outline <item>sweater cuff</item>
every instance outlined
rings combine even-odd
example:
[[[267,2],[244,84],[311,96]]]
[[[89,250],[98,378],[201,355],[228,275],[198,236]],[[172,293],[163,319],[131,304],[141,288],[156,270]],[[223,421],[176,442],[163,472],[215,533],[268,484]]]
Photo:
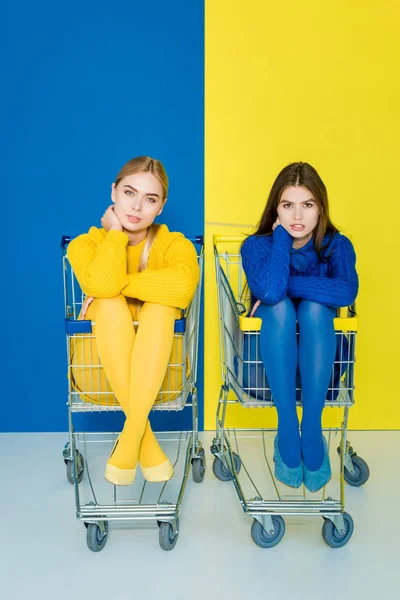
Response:
[[[105,239],[112,242],[126,246],[127,245],[129,241],[129,237],[128,236],[125,232],[116,230],[111,230],[107,232]]]
[[[289,249],[293,248],[292,247],[293,242],[293,238],[281,224],[279,224],[273,231],[273,242],[279,244],[281,244]]]

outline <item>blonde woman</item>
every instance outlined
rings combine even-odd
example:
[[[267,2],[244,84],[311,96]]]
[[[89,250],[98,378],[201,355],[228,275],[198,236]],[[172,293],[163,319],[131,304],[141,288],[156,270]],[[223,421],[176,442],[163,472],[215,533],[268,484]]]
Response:
[[[112,203],[101,219],[102,228],[91,227],[88,233],[73,239],[68,248],[68,257],[87,300],[82,308],[82,316],[96,322],[96,339],[99,356],[109,382],[126,416],[125,424],[106,465],[105,478],[114,485],[130,485],[134,480],[139,463],[145,479],[152,482],[167,481],[173,476],[172,464],[164,453],[150,427],[148,416],[164,378],[173,343],[174,323],[181,310],[187,307],[194,295],[199,278],[199,271],[196,252],[193,245],[180,233],[170,232],[166,225],[157,225],[152,222],[162,213],[168,195],[168,180],[163,166],[159,161],[143,155],[131,160],[124,165],[112,185],[111,196]],[[132,322],[139,320],[139,326],[136,333]]]

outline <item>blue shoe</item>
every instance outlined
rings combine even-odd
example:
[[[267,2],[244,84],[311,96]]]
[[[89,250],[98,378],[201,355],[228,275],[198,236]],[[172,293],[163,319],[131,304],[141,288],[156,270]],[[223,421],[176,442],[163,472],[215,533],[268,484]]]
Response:
[[[328,452],[328,445],[325,436],[322,436],[324,447],[324,456],[323,461],[321,466],[318,470],[314,471],[309,471],[306,467],[303,462],[304,478],[304,483],[307,489],[311,492],[316,492],[321,489],[331,480],[332,474]]]
[[[290,487],[294,488],[298,488],[302,485],[303,481],[303,469],[302,462],[300,462],[299,466],[295,468],[291,468],[286,465],[283,461],[280,454],[279,450],[278,441],[278,435],[276,435],[274,441],[274,454],[273,458],[275,465],[275,477],[282,483]]]

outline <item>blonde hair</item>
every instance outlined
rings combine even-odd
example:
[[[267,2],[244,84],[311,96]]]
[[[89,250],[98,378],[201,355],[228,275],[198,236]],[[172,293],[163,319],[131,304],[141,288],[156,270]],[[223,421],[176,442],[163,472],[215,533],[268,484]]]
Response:
[[[148,156],[139,156],[125,163],[117,175],[115,182],[116,187],[123,178],[138,173],[148,172],[155,176],[161,184],[163,191],[163,204],[166,201],[168,193],[168,178],[165,169],[161,162]],[[146,240],[140,259],[138,272],[142,272],[148,267],[148,261],[151,249],[161,225],[153,224],[148,228]],[[144,302],[138,299],[134,298],[131,303],[135,310],[137,315]]]
[[[119,172],[116,177],[115,184],[117,186],[123,178],[138,173],[149,172],[155,176],[161,184],[163,189],[163,199],[164,203],[168,194],[168,178],[165,170],[161,162],[148,156],[139,156],[125,163]]]

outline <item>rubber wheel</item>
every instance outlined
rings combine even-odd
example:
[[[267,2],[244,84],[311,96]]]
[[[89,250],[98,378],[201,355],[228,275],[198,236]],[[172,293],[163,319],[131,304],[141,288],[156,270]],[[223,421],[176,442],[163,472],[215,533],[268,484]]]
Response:
[[[95,523],[89,523],[87,527],[87,533],[86,537],[87,545],[90,550],[94,552],[98,552],[102,550],[107,542],[108,532],[108,521],[103,522],[105,529],[105,533],[103,534],[100,529],[99,525]]]
[[[359,487],[365,484],[368,480],[370,475],[370,471],[368,465],[365,460],[360,457],[354,454],[351,458],[353,465],[353,473],[349,472],[345,466],[344,471],[344,478],[346,482],[350,485],[355,487]]]
[[[273,522],[274,530],[273,535],[266,531],[258,520],[254,519],[251,529],[251,535],[254,542],[259,546],[263,548],[270,548],[276,546],[281,540],[285,532],[285,524],[284,520],[281,516],[277,515],[271,517]]]
[[[233,479],[233,475],[229,469],[227,469],[222,461],[219,457],[215,457],[213,464],[213,472],[217,479],[221,481],[230,481]],[[240,473],[241,465],[241,460],[239,455],[233,452],[233,457],[235,466],[236,474]]]
[[[82,481],[84,472],[84,461],[83,457],[77,449],[76,451],[75,459],[77,466],[77,482],[78,484]],[[72,460],[66,460],[66,473],[67,479],[69,483],[74,484],[74,465]]]
[[[344,512],[343,515],[345,529],[344,533],[339,532],[336,528],[333,522],[329,519],[325,518],[324,523],[322,529],[322,536],[324,540],[330,547],[334,548],[338,548],[344,546],[348,542],[351,537],[353,533],[354,527],[353,519],[348,513]]]
[[[159,525],[159,543],[161,548],[166,551],[169,551],[173,549],[177,543],[179,531],[179,520],[177,517],[176,522],[177,531],[175,535],[173,533],[173,528],[170,522],[161,522]]]
[[[206,469],[204,462],[204,449],[201,449],[198,454],[200,455],[192,460],[192,478],[195,483],[200,483],[204,480]]]

